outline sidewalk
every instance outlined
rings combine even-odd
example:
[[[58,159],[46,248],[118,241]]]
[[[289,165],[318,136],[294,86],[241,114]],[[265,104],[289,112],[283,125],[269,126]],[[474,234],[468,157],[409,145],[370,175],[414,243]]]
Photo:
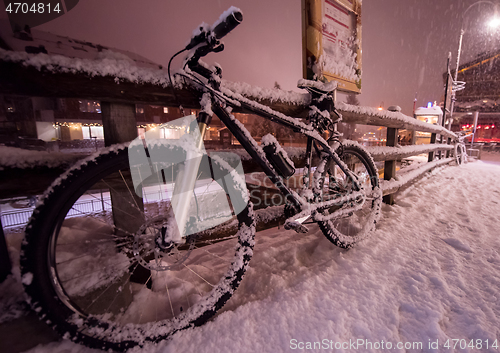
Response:
[[[458,167],[453,166],[434,171],[398,195],[394,206],[384,205],[381,219],[374,234],[351,250],[345,251],[333,246],[315,226],[306,236],[274,228],[257,233],[253,259],[239,289],[215,319],[201,327],[176,334],[172,340],[138,350],[144,352],[289,352],[294,345],[310,342],[347,342],[360,339],[366,342],[398,342],[423,343],[423,351],[431,351],[426,345],[439,339],[439,351],[447,351],[443,346],[447,339],[489,340],[490,344],[497,338],[500,325],[500,303],[497,298],[500,285],[500,218],[500,158],[494,154],[483,160]],[[37,324],[31,330],[21,331],[19,327],[33,324],[32,316],[25,317],[20,321],[11,321],[0,325],[0,352],[16,352],[23,349],[10,346],[12,341],[24,341],[41,345],[30,351],[39,353],[66,352],[90,352],[93,351],[65,340],[46,344],[54,338]],[[18,264],[14,258],[15,276],[0,286],[0,319],[16,308],[19,299]],[[18,256],[19,237],[7,235],[12,257]],[[378,351],[358,347],[356,351]],[[482,347],[484,352],[496,351]]]

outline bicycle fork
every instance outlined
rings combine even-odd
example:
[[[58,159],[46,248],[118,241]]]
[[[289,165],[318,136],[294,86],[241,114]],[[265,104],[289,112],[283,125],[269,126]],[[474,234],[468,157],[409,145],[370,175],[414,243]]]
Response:
[[[199,168],[204,154],[203,142],[207,125],[205,122],[198,122],[199,135],[195,143],[195,149],[187,151],[186,161],[177,175],[171,201],[174,214],[177,225],[177,231],[171,232],[171,236],[168,240],[175,243],[184,243],[185,239],[186,225],[189,219],[189,211]]]

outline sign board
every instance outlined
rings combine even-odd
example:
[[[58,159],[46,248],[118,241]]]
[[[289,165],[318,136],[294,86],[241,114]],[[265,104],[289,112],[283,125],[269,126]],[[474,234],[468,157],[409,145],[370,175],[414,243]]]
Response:
[[[303,55],[303,75],[306,79],[338,82],[339,91],[361,93],[361,0],[302,0]]]

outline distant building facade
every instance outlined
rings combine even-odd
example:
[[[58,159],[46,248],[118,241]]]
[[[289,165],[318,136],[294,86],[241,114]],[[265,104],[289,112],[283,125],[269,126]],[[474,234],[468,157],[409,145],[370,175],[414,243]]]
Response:
[[[474,121],[474,111],[479,113],[475,141],[480,142],[500,142],[500,50],[495,51],[481,54],[475,59],[460,66],[458,73],[458,80],[466,82],[465,89],[457,92],[456,96],[457,100],[454,108],[452,131],[465,130],[473,127]]]

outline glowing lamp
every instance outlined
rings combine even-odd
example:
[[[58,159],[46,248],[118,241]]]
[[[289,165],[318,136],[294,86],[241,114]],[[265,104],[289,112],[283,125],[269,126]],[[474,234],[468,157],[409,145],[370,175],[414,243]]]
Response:
[[[495,17],[491,19],[488,23],[489,27],[492,28],[496,28],[500,26],[500,17],[496,16]]]

